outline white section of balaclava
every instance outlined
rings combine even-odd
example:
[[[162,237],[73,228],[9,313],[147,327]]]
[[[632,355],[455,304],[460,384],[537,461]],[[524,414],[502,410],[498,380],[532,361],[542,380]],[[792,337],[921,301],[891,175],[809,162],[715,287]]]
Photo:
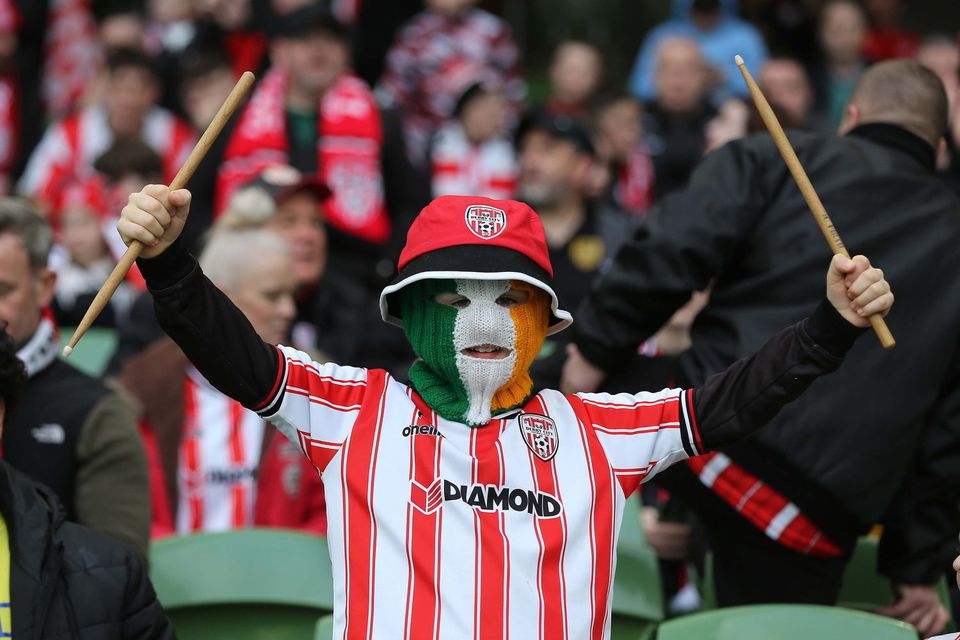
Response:
[[[459,310],[455,321],[453,338],[456,356],[456,365],[467,394],[469,405],[466,420],[469,424],[484,424],[490,421],[492,399],[497,390],[511,379],[516,359],[516,330],[509,309],[496,303],[498,298],[510,290],[509,281],[499,280],[476,280],[456,279],[457,293],[470,301],[466,307]],[[508,357],[497,359],[484,359],[463,355],[462,350],[480,345],[493,345],[510,350]]]

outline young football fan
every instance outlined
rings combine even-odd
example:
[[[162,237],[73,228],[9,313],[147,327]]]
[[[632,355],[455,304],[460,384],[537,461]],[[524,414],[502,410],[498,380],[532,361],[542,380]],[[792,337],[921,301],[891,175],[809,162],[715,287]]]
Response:
[[[562,330],[572,322],[555,297],[544,231],[534,210],[519,202],[455,196],[437,198],[413,221],[398,266],[399,275],[380,295],[383,319],[402,328],[419,357],[409,372],[409,386],[381,371],[318,363],[292,348],[265,344],[242,315],[207,279],[177,239],[188,214],[190,193],[153,185],[131,196],[118,225],[123,238],[147,244],[139,263],[153,294],[160,323],[213,385],[265,417],[302,449],[322,475],[327,500],[329,545],[334,572],[336,638],[609,638],[615,550],[625,500],[642,482],[673,463],[749,436],[818,377],[837,368],[872,313],[886,314],[894,301],[888,284],[866,258],[834,256],[826,276],[826,298],[806,319],[775,336],[753,356],[738,362],[696,389],[630,394],[576,394],[534,389],[528,369],[546,335]]]

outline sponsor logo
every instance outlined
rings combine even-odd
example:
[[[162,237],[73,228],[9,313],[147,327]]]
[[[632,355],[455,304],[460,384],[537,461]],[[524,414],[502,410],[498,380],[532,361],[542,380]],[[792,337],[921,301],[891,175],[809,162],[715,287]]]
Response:
[[[412,425],[405,427],[402,431],[402,435],[405,437],[409,437],[413,435],[430,435],[432,436],[443,437],[439,430],[436,427],[428,425]]]
[[[549,417],[537,414],[521,414],[518,419],[519,428],[529,449],[543,461],[550,461],[557,452],[559,441],[555,422]]]
[[[65,441],[65,430],[61,425],[57,424],[45,423],[31,430],[31,434],[38,443],[47,444],[63,444]]]
[[[553,518],[560,514],[563,506],[555,496],[542,492],[494,485],[472,484],[457,484],[448,480],[437,478],[428,487],[415,482],[411,483],[411,504],[420,511],[426,514],[431,514],[437,511],[444,502],[461,501],[473,508],[485,512],[512,511],[534,515],[543,518]]]
[[[204,476],[205,481],[210,484],[225,484],[229,485],[238,483],[246,479],[255,479],[256,473],[255,468],[228,468],[226,469],[214,469],[207,472]]]
[[[507,217],[505,212],[500,209],[484,205],[471,205],[466,208],[465,213],[465,221],[470,231],[476,236],[482,239],[491,239],[501,234],[505,229],[507,225]]]

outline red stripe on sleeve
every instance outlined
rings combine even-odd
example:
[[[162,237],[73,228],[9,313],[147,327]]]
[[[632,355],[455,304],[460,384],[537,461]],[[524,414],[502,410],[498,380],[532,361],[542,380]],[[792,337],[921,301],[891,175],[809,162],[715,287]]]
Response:
[[[694,404],[694,389],[690,389],[684,394],[687,402],[687,406],[690,423],[691,428],[693,432],[697,451],[702,454],[706,451],[702,443],[697,422]]]
[[[280,388],[286,363],[286,357],[280,349],[274,346],[275,351],[277,355],[278,361],[277,371],[275,376],[275,380],[271,389],[264,400],[251,408],[254,412],[259,411],[270,404],[275,398]]]

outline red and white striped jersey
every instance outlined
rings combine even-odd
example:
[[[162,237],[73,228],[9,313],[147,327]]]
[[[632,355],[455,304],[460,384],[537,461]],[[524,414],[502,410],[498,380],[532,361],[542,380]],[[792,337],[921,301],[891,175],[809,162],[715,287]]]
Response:
[[[214,388],[192,367],[184,379],[184,420],[178,467],[178,507],[176,513],[176,531],[181,534],[202,531],[221,531],[253,525],[257,467],[259,463],[265,425],[262,418]]]
[[[566,396],[548,389],[535,396],[521,409],[498,417],[479,429],[441,418],[412,390],[383,371],[314,363],[307,354],[282,346],[276,389],[258,410],[301,447],[322,474],[327,502],[329,544],[335,578],[335,638],[404,638],[414,640],[447,638],[600,639],[609,637],[615,551],[625,498],[653,474],[702,450],[689,392],[677,390],[635,394],[582,394]]]
[[[33,152],[18,186],[18,191],[25,196],[43,201],[55,211],[59,208],[64,190],[75,181],[93,175],[94,161],[114,143],[114,135],[109,125],[105,110],[98,106],[91,106],[63,119],[49,127],[37,147]],[[165,109],[154,107],[145,116],[140,136],[160,156],[166,182],[172,180],[189,153],[196,139],[190,126]]]

